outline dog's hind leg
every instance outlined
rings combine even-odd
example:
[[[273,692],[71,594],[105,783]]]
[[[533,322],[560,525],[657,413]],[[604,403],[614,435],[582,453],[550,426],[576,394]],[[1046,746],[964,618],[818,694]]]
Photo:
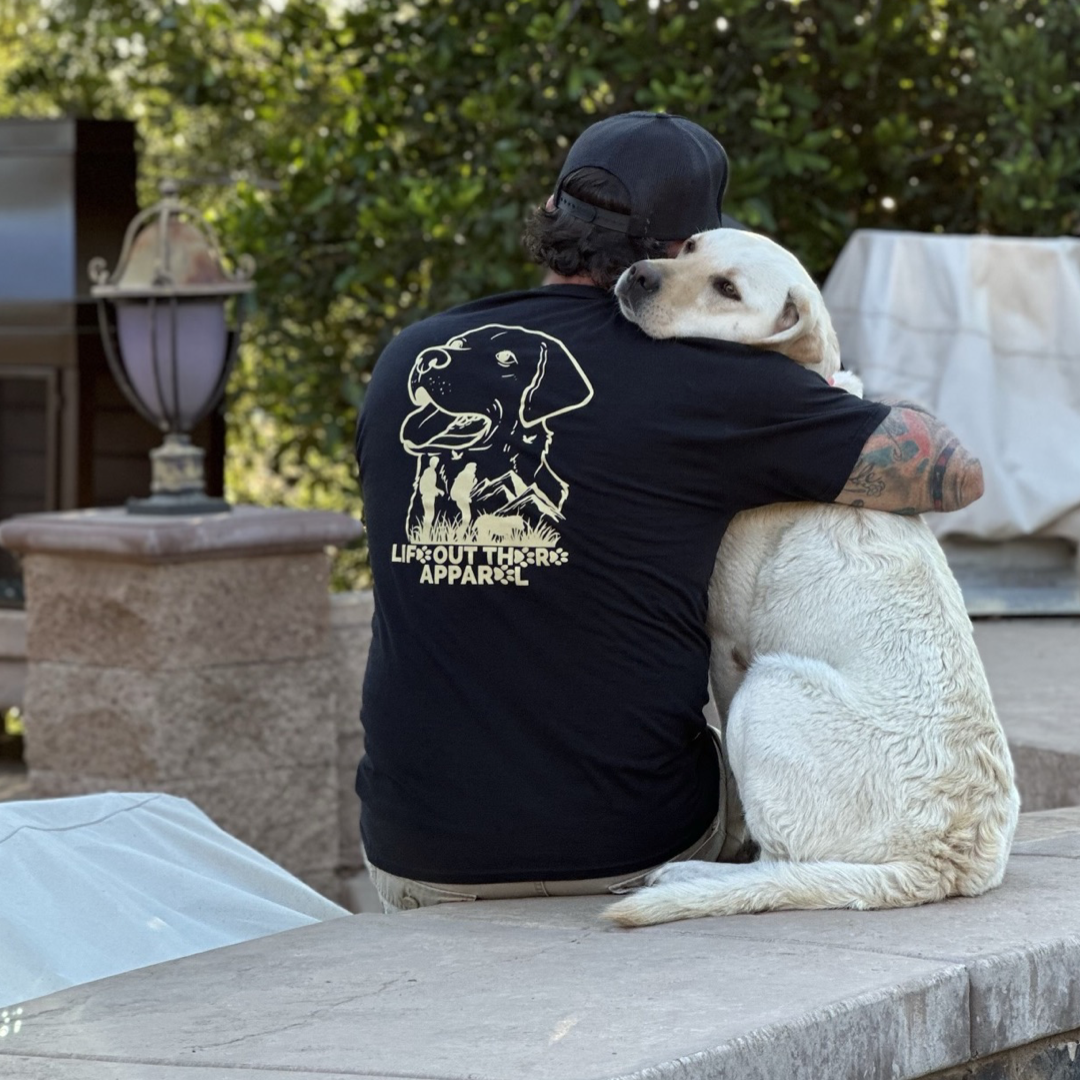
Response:
[[[890,774],[889,750],[875,729],[873,705],[863,702],[843,674],[823,661],[777,653],[756,657],[732,702],[728,717],[726,748],[745,811],[748,832],[761,847],[762,859],[805,862],[839,860],[855,863],[885,863],[909,854],[892,847],[894,832],[908,814]]]
[[[726,863],[742,863],[752,861],[758,850],[758,846],[751,836],[748,828],[736,778],[730,764],[728,750],[722,744],[721,761],[723,772],[724,824],[725,838],[717,858],[717,862]]]
[[[686,862],[661,867],[650,876],[650,885],[612,907],[605,916],[620,925],[633,926],[694,917],[788,909],[856,908],[865,909],[910,906],[942,899],[949,891],[940,868],[912,835],[903,793],[892,770],[888,736],[873,720],[874,711],[840,672],[825,662],[777,653],[756,658],[731,705],[727,729],[728,750],[744,804],[749,831],[762,847],[762,860],[747,866]]]
[[[726,734],[728,715],[732,699],[746,674],[747,665],[739,653],[735,641],[722,631],[718,630],[713,634],[710,664],[710,697],[717,714],[723,776],[725,839],[717,859],[721,862],[750,862],[757,848],[749,833],[735,775],[731,766]]]

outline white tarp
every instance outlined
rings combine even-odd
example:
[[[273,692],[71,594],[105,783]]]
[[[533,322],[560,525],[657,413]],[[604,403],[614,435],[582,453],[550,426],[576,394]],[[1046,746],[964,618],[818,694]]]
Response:
[[[0,1006],[8,1006],[70,986],[156,963],[348,914],[251,848],[225,833],[189,801],[160,793],[113,793],[60,799],[0,803]]]
[[[962,534],[990,541],[1035,534],[1080,539],[1080,240],[952,236],[865,230],[853,234],[827,280],[824,295],[838,333],[845,365],[863,376],[868,396],[887,392],[914,399],[931,408],[982,461],[986,484],[983,498],[963,511],[926,518],[938,535]]]

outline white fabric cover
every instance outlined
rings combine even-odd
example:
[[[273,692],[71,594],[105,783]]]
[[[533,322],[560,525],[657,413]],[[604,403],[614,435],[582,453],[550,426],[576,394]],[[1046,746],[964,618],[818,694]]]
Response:
[[[926,517],[937,535],[962,534],[986,540],[1003,540],[1028,535],[1080,537],[1080,294],[1080,240],[956,236],[865,230],[852,235],[826,282],[824,296],[839,336],[844,364],[864,377],[867,395],[898,394],[929,406],[982,461],[986,485],[984,497],[961,512]]]
[[[0,1006],[6,1006],[109,975],[348,914],[254,850],[224,832],[188,800],[157,793],[113,793],[60,799],[0,803]]]

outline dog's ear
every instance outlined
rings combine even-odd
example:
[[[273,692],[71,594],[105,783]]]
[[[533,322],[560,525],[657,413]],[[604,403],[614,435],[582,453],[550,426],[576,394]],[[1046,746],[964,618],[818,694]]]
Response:
[[[784,305],[776,321],[774,333],[779,341],[779,335],[785,335],[796,329],[801,322],[805,322],[806,314],[806,307],[805,298],[797,293],[797,287],[788,291]],[[802,310],[800,310],[800,301],[802,301]]]
[[[582,407],[590,401],[593,395],[593,388],[574,357],[559,340],[536,334],[530,345],[537,360],[535,374],[522,395],[519,412],[521,422],[524,427],[531,427],[560,414]]]
[[[773,333],[758,344],[764,348],[774,349],[829,378],[839,369],[840,361],[839,341],[818,289],[795,283],[789,290],[783,306],[777,317]]]

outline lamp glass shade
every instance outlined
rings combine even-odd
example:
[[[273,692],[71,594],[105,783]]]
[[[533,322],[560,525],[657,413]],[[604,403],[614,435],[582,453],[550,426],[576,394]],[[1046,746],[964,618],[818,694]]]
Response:
[[[146,409],[172,430],[188,432],[209,408],[227,359],[227,331],[224,301],[215,299],[149,303],[143,299],[117,303],[117,329],[122,362],[132,387]]]

